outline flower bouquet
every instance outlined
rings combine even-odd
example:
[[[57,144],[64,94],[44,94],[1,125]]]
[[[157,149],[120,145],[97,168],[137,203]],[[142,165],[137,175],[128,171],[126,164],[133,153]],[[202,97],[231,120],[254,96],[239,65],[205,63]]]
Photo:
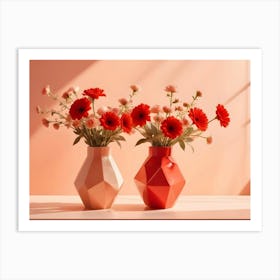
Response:
[[[84,90],[81,97],[79,94],[79,88],[72,87],[65,92],[60,97],[56,94],[52,92],[49,86],[48,86],[43,89],[42,93],[57,101],[59,105],[59,109],[43,110],[37,105],[37,112],[40,114],[47,114],[49,118],[43,118],[42,122],[47,128],[51,123],[55,129],[59,129],[62,126],[73,129],[73,131],[77,136],[73,144],[77,144],[82,138],[89,147],[105,147],[112,142],[116,142],[119,146],[121,141],[125,141],[125,138],[121,134],[124,132],[129,134],[132,130],[132,120],[130,114],[128,113],[129,109],[128,102],[125,103],[125,99],[120,100],[121,104],[117,107],[103,106],[96,110],[95,109],[95,101],[101,97],[107,97],[103,89],[97,88],[92,88]],[[137,91],[133,90],[131,96]]]
[[[212,137],[203,135],[212,121],[219,120],[221,127],[227,127],[230,121],[229,114],[222,104],[218,104],[216,108],[216,113],[210,121],[204,111],[196,106],[198,100],[203,94],[199,91],[193,96],[191,102],[184,102],[175,97],[176,89],[174,86],[170,85],[165,88],[166,96],[168,99],[168,105],[162,107],[158,105],[150,106],[146,104],[141,104],[133,108],[131,115],[135,129],[143,136],[137,141],[136,146],[148,142],[151,144],[148,157],[134,178],[139,191],[146,205],[151,208],[159,209],[172,207],[176,201],[185,184],[185,180],[179,168],[171,156],[171,147],[178,143],[184,151],[187,143],[193,150],[191,143],[198,138],[204,138],[209,145],[212,141]]]
[[[202,98],[202,94],[199,90],[193,97],[190,103],[181,101],[177,98],[175,98],[176,88],[170,85],[165,88],[167,99],[168,97],[168,105],[162,107],[158,105],[150,106],[146,104],[141,104],[133,108],[131,115],[132,116],[133,124],[136,129],[143,137],[135,144],[138,145],[148,142],[153,146],[166,147],[174,146],[177,142],[184,151],[186,143],[193,148],[190,144],[192,142],[197,138],[205,138],[208,144],[212,143],[212,136],[205,137],[202,134],[207,130],[209,123],[215,120],[219,120],[221,127],[227,127],[230,121],[229,114],[222,104],[218,104],[216,108],[216,115],[209,121],[207,116],[202,109],[196,107],[196,103],[201,96]]]
[[[132,91],[129,102],[125,99],[121,99],[118,107],[103,106],[95,110],[96,100],[102,97],[107,97],[103,89],[97,88],[93,88],[87,89],[80,93],[78,88],[70,88],[60,96],[52,92],[49,85],[42,90],[43,95],[46,95],[58,102],[58,109],[44,110],[37,106],[37,113],[49,115],[42,119],[42,124],[48,127],[52,124],[55,129],[59,129],[62,126],[72,129],[77,136],[72,144],[76,145],[82,138],[88,146],[87,151],[87,157],[76,178],[75,185],[85,207],[89,209],[102,209],[110,207],[123,184],[123,179],[119,170],[115,162],[110,153],[109,143],[114,142],[121,146],[120,141],[126,141],[122,133],[131,134],[133,126],[132,119],[129,112],[131,104],[131,100],[137,90],[134,86],[131,87]]]

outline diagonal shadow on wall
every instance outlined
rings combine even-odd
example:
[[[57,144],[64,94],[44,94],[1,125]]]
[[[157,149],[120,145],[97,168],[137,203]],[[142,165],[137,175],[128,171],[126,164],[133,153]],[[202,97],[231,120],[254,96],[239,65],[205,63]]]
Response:
[[[50,107],[55,101],[41,94],[43,88],[48,84],[49,84],[54,92],[58,91],[71,81],[73,79],[95,63],[98,63],[98,61],[90,60],[31,60],[30,63],[30,135],[31,137],[41,125],[41,119],[36,113],[36,106],[39,104],[45,104],[46,107]],[[44,80],[46,84],[42,84],[42,77],[45,77]]]

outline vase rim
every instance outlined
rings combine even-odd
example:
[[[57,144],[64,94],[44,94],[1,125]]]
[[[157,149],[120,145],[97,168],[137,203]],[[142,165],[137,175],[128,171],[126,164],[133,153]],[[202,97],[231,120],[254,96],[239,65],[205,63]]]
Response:
[[[150,145],[149,150],[150,155],[159,156],[170,156],[171,154],[172,148],[171,150],[172,146],[151,146]]]
[[[95,147],[91,146],[87,146],[88,149],[110,149],[110,147],[108,146],[93,146]]]
[[[170,149],[173,147],[171,146],[151,146],[148,148],[155,149]]]
[[[88,146],[87,149],[88,156],[107,156],[109,155],[111,150],[110,151],[110,147],[106,146],[98,147],[94,147]]]

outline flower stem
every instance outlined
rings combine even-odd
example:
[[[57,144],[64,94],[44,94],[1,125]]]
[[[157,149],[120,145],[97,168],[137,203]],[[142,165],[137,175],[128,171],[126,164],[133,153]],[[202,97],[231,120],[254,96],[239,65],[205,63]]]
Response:
[[[208,124],[213,121],[217,119],[217,117],[215,117],[209,121],[208,120]]]
[[[60,113],[56,111],[52,111],[52,114],[56,114],[60,116],[61,118],[65,119],[67,118]]]
[[[96,115],[94,105],[94,99],[92,99],[92,107],[94,118]]]
[[[195,135],[191,134],[193,135],[189,135],[189,137],[197,137],[207,139],[207,137],[199,135]]]
[[[172,108],[173,98],[173,92],[170,92],[170,110]]]
[[[193,100],[190,105],[189,108],[193,108],[191,107],[195,104],[194,103],[196,100],[198,96],[196,95],[197,96],[193,97]]]

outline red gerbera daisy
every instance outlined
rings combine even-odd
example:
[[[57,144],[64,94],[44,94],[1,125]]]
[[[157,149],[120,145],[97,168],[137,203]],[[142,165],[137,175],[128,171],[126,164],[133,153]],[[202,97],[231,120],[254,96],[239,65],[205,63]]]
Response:
[[[129,133],[130,133],[132,129],[133,123],[131,116],[129,113],[124,113],[121,118],[120,121],[121,127],[124,132]]]
[[[133,121],[133,125],[135,126],[139,125],[140,126],[144,126],[148,120],[149,122],[150,120],[150,106],[145,104],[141,104],[137,106],[132,110],[131,116]]]
[[[192,108],[189,113],[188,115],[196,126],[198,126],[196,127],[202,131],[203,131],[207,130],[208,126],[208,119],[206,115],[201,109],[197,108]]]
[[[88,115],[88,111],[92,108],[90,107],[91,103],[88,99],[84,97],[85,98],[78,99],[71,105],[70,110],[69,112],[71,117],[74,121],[76,119],[80,120],[83,117],[87,117]]]
[[[120,120],[117,114],[113,112],[106,112],[103,114],[102,115],[100,119],[100,122],[103,127],[108,130],[112,130],[112,131],[116,129],[120,124]]]
[[[103,92],[105,91],[99,88],[89,88],[91,89],[84,90],[83,96],[84,95],[86,95],[92,98],[93,99],[97,99],[101,96],[106,96]]]
[[[218,104],[216,108],[216,118],[220,121],[220,125],[224,127],[227,127],[230,121],[229,114],[227,110],[225,109],[223,105],[219,104]]]
[[[181,121],[176,118],[172,116],[171,116],[169,117],[168,117],[163,121],[161,125],[161,129],[163,133],[165,136],[173,139],[182,134],[183,129]]]

